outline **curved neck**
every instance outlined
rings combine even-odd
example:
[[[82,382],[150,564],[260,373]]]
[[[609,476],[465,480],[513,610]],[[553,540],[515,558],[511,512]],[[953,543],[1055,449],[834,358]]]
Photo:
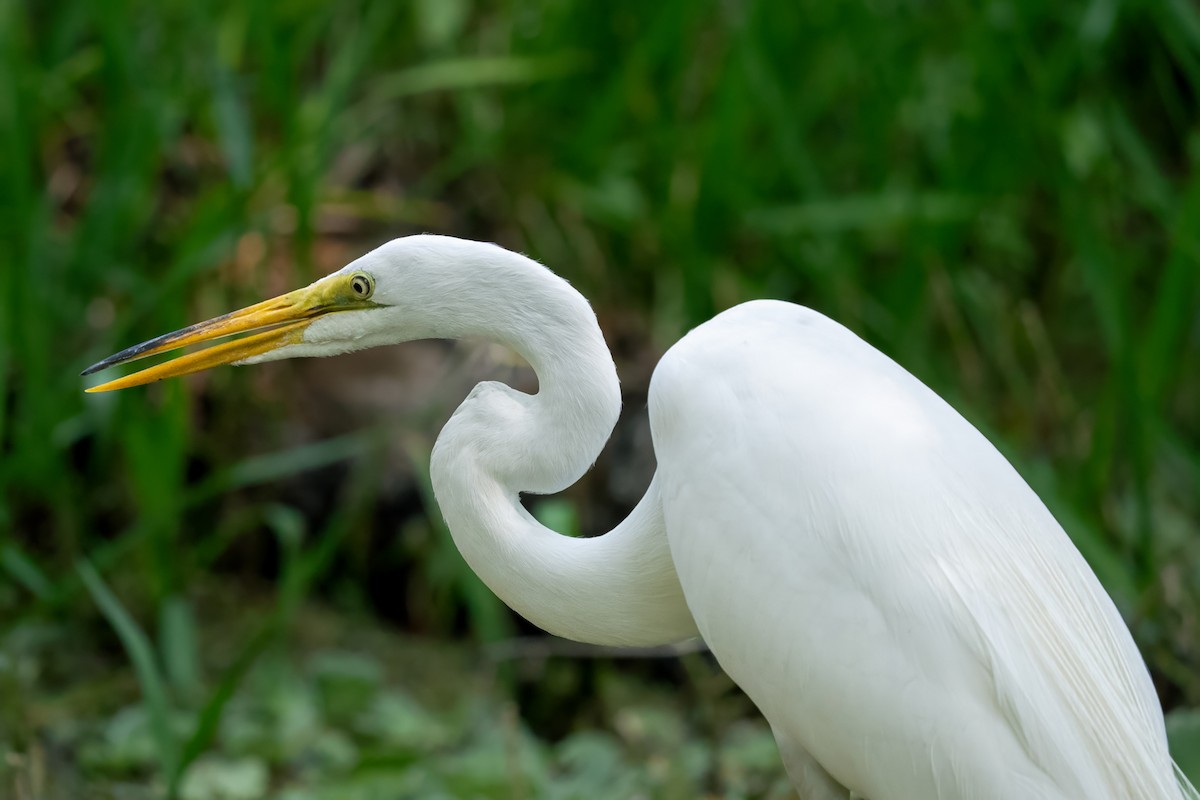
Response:
[[[573,483],[591,466],[611,432],[619,412],[619,389],[615,368],[590,307],[566,282],[534,263],[515,255],[524,265],[506,275],[509,282],[501,296],[490,290],[482,297],[461,296],[462,303],[488,309],[488,318],[455,333],[484,335],[514,348],[533,366],[539,377],[539,393],[529,396],[497,383],[478,384],[446,425],[435,446],[430,468],[434,491],[456,544],[473,571],[508,605],[542,629],[570,639],[604,645],[651,645],[672,642],[697,635],[671,561],[656,483],[626,520],[604,536],[586,539],[565,537],[539,524],[520,503],[519,492],[554,493]]]

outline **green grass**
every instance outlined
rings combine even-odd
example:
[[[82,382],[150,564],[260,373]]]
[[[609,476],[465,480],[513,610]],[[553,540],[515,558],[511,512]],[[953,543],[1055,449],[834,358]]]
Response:
[[[305,282],[386,238],[423,229],[496,240],[541,258],[592,297],[614,341],[626,341],[625,374],[713,312],[750,297],[774,296],[809,304],[850,325],[947,397],[1002,447],[1067,528],[1125,612],[1169,708],[1200,707],[1200,177],[1200,12],[1186,2],[946,3],[935,9],[900,3],[608,3],[428,0],[406,3],[35,3],[0,0],[0,635],[90,618],[128,662],[148,703],[215,718],[243,697],[247,664],[222,676],[205,663],[194,587],[216,575],[235,582],[276,581],[278,639],[245,645],[248,659],[280,648],[300,592],[316,592],[340,607],[376,614],[370,586],[386,570],[437,599],[407,619],[422,634],[489,640],[507,635],[513,624],[449,549],[419,476],[376,442],[406,436],[403,453],[423,452],[453,396],[398,421],[359,417],[333,427],[343,438],[305,438],[304,384],[287,366],[255,375],[234,370],[114,396],[83,396],[79,369],[126,345]],[[204,740],[159,736],[163,786]],[[580,490],[568,496],[585,526],[616,513]],[[8,742],[35,735],[15,723]],[[388,522],[375,509],[404,512]]]

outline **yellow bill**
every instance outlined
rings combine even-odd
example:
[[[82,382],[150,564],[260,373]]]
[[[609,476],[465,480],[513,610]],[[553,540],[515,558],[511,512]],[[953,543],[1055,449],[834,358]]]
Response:
[[[316,318],[334,312],[372,307],[369,297],[373,290],[373,279],[364,273],[345,275],[338,273],[299,290],[155,338],[121,351],[87,368],[81,374],[86,376],[107,368],[197,344],[206,344],[225,337],[243,334],[249,335],[193,352],[114,380],[86,389],[87,392],[104,392],[132,387],[171,377],[186,375],[213,367],[233,363],[302,341],[305,328]]]

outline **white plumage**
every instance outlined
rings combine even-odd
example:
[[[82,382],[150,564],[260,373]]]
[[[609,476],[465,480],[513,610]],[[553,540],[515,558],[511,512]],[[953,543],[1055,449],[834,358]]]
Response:
[[[325,298],[296,337],[240,358],[245,362],[338,352],[426,337],[485,336],[518,350],[538,372],[540,392],[529,396],[497,383],[481,383],[460,406],[437,441],[431,467],[437,499],[466,561],[509,606],[550,632],[589,643],[647,645],[702,635],[722,665],[767,716],[801,796],[818,800],[855,794],[876,800],[1196,800],[1200,795],[1177,775],[1167,750],[1162,713],[1142,659],[1112,602],[1057,522],[1011,466],[975,428],[913,376],[843,327],[808,308],[760,300],[733,308],[691,332],[665,355],[652,380],[649,411],[659,471],[637,509],[617,529],[594,539],[566,539],[542,527],[521,507],[519,491],[555,492],[571,484],[590,466],[612,430],[620,404],[616,372],[590,307],[566,282],[522,256],[492,245],[419,235],[391,242],[302,292]],[[369,304],[328,305],[355,274],[374,281]],[[142,346],[103,363],[116,363],[148,352]]]
[[[651,388],[651,411],[668,534],[682,586],[703,635],[724,666],[770,719],[793,772],[811,775],[813,797],[835,797],[838,783],[871,798],[1179,798],[1156,696],[1135,645],[1108,596],[1059,525],[1012,467],[976,429],[918,380],[846,329],[810,309],[762,300],[734,308],[689,334],[662,359]]]

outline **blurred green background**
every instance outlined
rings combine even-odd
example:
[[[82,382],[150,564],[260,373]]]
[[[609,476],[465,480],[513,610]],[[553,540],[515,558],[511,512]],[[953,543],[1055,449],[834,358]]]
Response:
[[[303,284],[392,237],[423,230],[491,240],[533,255],[569,279],[593,301],[621,371],[627,410],[596,470],[565,495],[532,503],[547,525],[602,533],[634,505],[654,469],[644,414],[645,389],[656,358],[689,327],[744,299],[769,296],[805,303],[844,322],[938,390],[995,441],[1056,513],[1123,610],[1160,689],[1177,758],[1200,778],[1200,690],[1200,11],[1186,0],[923,2],[527,2],[520,0],[0,2],[0,796],[19,798],[623,798],[790,797],[765,724],[705,654],[655,651],[631,658],[547,639],[511,615],[468,572],[446,536],[426,484],[426,456],[440,424],[480,377],[533,385],[527,369],[489,346],[422,343],[334,360],[231,369],[112,395],[84,396],[80,369],[123,346]]]

